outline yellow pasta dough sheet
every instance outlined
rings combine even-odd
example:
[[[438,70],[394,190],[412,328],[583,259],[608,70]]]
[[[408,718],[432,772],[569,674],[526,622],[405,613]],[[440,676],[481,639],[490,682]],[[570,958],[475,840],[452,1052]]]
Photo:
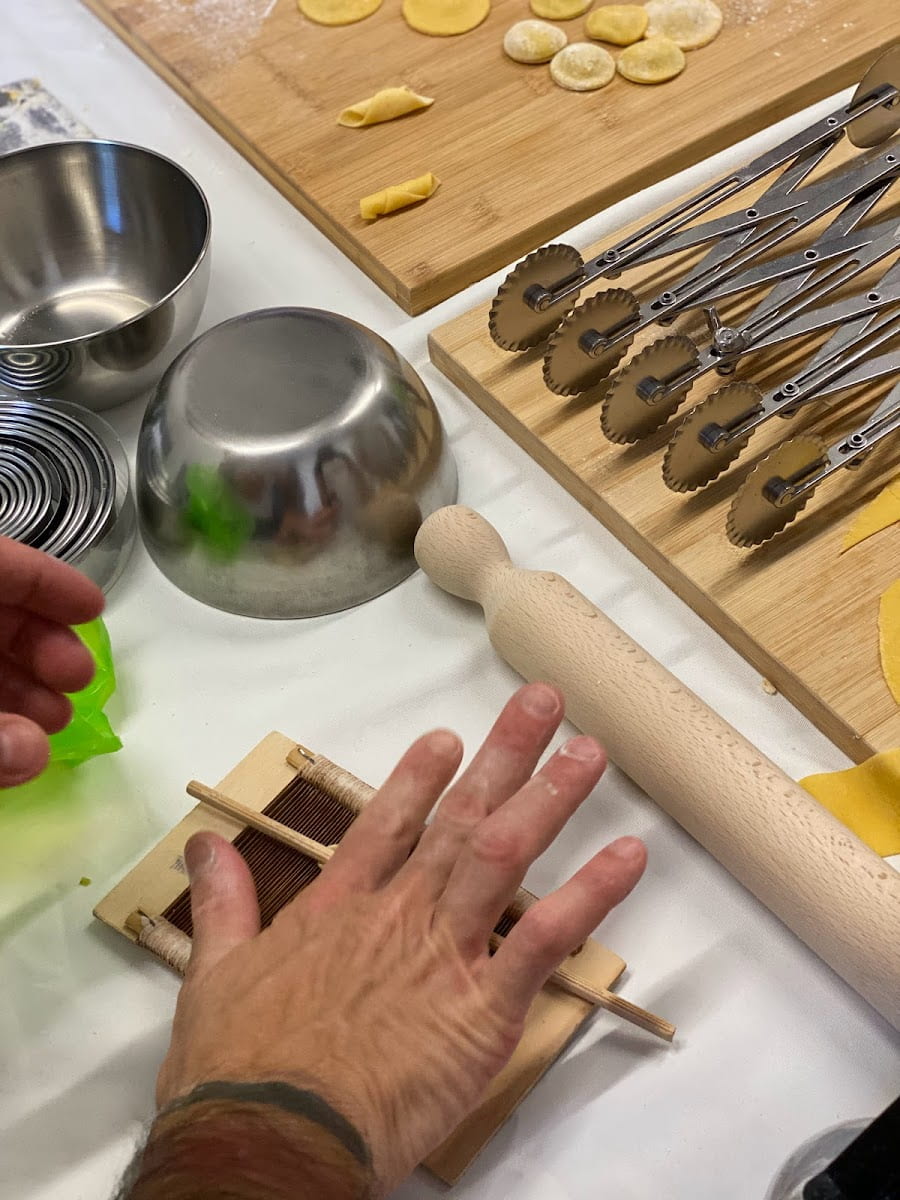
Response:
[[[360,200],[360,215],[365,220],[373,220],[379,217],[425,200],[433,194],[440,182],[434,174],[428,173],[419,177],[368,195]]]
[[[900,580],[896,580],[881,596],[879,610],[879,639],[882,670],[886,682],[895,701],[900,705]]]
[[[800,785],[882,858],[900,853],[900,747],[876,755],[857,766],[843,771],[813,775],[800,781]]]
[[[352,128],[358,128],[389,121],[426,108],[434,103],[433,99],[418,94],[405,85],[380,90],[370,97],[343,110],[337,120],[338,124]]]
[[[892,481],[880,492],[878,496],[861,510],[845,535],[842,546],[842,553],[900,520],[900,477]]]

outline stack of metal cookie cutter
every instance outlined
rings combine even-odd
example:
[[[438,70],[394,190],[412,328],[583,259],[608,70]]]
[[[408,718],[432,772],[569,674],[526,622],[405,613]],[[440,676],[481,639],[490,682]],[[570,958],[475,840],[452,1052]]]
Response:
[[[106,591],[111,588],[127,562],[135,538],[136,520],[126,458],[116,435],[106,422],[87,410],[66,403],[43,400],[35,402],[0,396],[0,534],[39,549],[78,568]]]

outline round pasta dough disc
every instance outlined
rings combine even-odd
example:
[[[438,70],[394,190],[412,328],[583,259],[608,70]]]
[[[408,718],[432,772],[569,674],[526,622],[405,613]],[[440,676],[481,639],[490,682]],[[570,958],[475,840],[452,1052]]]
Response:
[[[583,91],[595,90],[608,84],[615,75],[615,61],[608,51],[594,44],[581,42],[570,44],[558,52],[550,62],[550,74],[555,83],[568,90]]]
[[[418,32],[432,36],[451,36],[465,33],[479,25],[488,15],[491,5],[490,0],[403,0],[402,12],[407,23]]]
[[[537,17],[552,20],[568,20],[582,15],[590,6],[593,0],[530,0],[530,6],[532,11]]]
[[[528,19],[516,23],[507,30],[503,42],[503,48],[506,54],[516,62],[533,64],[547,62],[566,45],[568,39],[562,29],[545,21]]]
[[[648,16],[647,37],[666,36],[683,50],[699,48],[711,42],[721,30],[723,19],[722,11],[713,0],[648,0],[645,6]]]
[[[298,7],[301,13],[312,21],[325,25],[342,25],[354,23],[371,15],[381,6],[382,0],[298,0]]]
[[[617,65],[619,73],[629,81],[642,84],[652,84],[664,82],[678,76],[684,68],[686,61],[684,53],[676,44],[666,37],[655,36],[629,46],[620,54]]]
[[[591,11],[586,18],[585,31],[589,37],[620,46],[627,46],[642,38],[648,26],[648,13],[643,5],[627,4],[625,5],[605,5]]]

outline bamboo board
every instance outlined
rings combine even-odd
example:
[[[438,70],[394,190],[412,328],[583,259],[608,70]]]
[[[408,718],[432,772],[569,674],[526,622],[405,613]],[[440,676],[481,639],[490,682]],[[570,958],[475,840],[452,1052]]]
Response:
[[[555,1060],[594,1009],[591,1005],[549,984],[537,996],[531,1008],[522,1040],[509,1063],[492,1083],[480,1105],[423,1164],[443,1182],[454,1183]],[[190,835],[201,830],[211,830],[233,841],[246,827],[200,804],[160,841],[96,907],[93,915],[134,942],[135,936],[125,923],[136,909],[155,915],[164,913],[188,886],[182,850]],[[244,806],[260,812],[298,773],[286,760],[297,743],[273,731],[220,781],[217,788]],[[571,962],[571,970],[591,986],[608,989],[622,976],[626,962],[598,942],[589,939]]]
[[[815,407],[789,421],[774,420],[756,434],[733,468],[704,490],[684,497],[667,489],[661,475],[662,452],[682,415],[725,382],[715,371],[695,384],[687,401],[662,430],[630,448],[613,445],[603,437],[595,403],[553,395],[542,383],[542,348],[511,355],[494,345],[487,330],[489,304],[483,304],[434,331],[429,342],[432,361],[615,535],[856,762],[900,744],[900,711],[883,678],[879,656],[878,613],[880,596],[900,575],[900,524],[892,526],[841,555],[842,535],[860,507],[900,471],[900,438],[887,439],[856,471],[842,471],[820,487],[803,513],[777,538],[751,551],[731,546],[725,535],[725,516],[736,488],[750,470],[781,438],[811,428],[830,441],[844,433],[853,419],[869,412],[894,379]],[[808,345],[801,356],[788,348],[745,358],[733,378],[750,378],[766,390],[782,379],[812,351]],[[664,286],[664,261],[585,291],[581,298],[610,285],[636,288],[639,295],[656,295]],[[654,327],[637,337],[623,364],[657,337],[672,332],[701,333],[704,323],[694,315],[667,328]],[[876,208],[872,220],[900,214],[900,197]],[[794,249],[813,240],[815,227],[781,249]],[[619,238],[618,231],[605,242],[584,250],[587,258]],[[851,152],[841,144],[830,158],[844,162]],[[677,279],[694,259],[685,255],[673,277]],[[862,275],[852,289],[864,290],[873,275]],[[721,306],[726,322],[732,308]]]
[[[515,65],[500,49],[507,26],[530,15],[526,0],[496,0],[485,23],[462,37],[430,38],[411,30],[402,19],[399,0],[385,0],[378,13],[350,27],[328,28],[301,17],[294,0],[85,0],[83,0],[98,16],[192,105],[348,256],[410,314],[421,312],[601,209],[860,79],[869,63],[897,36],[894,0],[721,0],[726,26],[713,44],[690,54],[683,76],[657,89],[631,84],[618,77],[602,92],[572,93],[553,85],[546,66]],[[338,112],[385,86],[403,83],[437,100],[430,109],[397,121],[356,131],[336,126]],[[358,215],[360,197],[431,170],[441,179],[441,187],[428,202],[369,224]],[[571,42],[583,39],[582,20],[563,23]]]

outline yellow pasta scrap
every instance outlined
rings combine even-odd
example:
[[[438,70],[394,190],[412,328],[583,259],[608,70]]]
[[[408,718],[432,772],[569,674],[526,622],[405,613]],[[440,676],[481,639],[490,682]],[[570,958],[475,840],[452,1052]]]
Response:
[[[857,766],[843,771],[813,775],[801,780],[799,784],[877,854],[884,857],[900,854],[900,749],[893,749],[873,756]]]
[[[648,14],[644,5],[626,4],[624,5],[604,5],[588,13],[585,24],[585,33],[591,38],[620,46],[627,46],[642,38],[648,25]]]
[[[645,6],[648,16],[647,37],[653,37],[659,35],[667,37],[683,50],[697,49],[711,42],[720,32],[723,21],[722,11],[713,0],[648,0]]]
[[[549,70],[553,81],[567,90],[581,91],[595,90],[608,84],[615,76],[615,62],[609,52],[599,46],[584,42],[570,44],[558,52],[551,61]]]
[[[360,215],[365,220],[373,220],[381,216],[420,202],[430,197],[439,185],[439,180],[434,174],[429,173],[369,195],[360,200]]]
[[[343,110],[337,119],[337,123],[345,127],[358,128],[391,120],[428,107],[434,103],[433,99],[418,94],[405,85],[381,90],[370,97]]]
[[[325,25],[337,26],[355,23],[373,14],[381,6],[382,0],[298,0],[298,6],[301,13],[312,21]]]
[[[590,6],[592,0],[530,0],[530,6],[532,11],[537,17],[552,20],[568,20],[582,15]]]
[[[666,37],[656,36],[636,43],[623,50],[618,59],[617,66],[619,73],[629,81],[641,84],[655,84],[667,81],[677,76],[684,68],[686,61],[684,53],[676,44]]]
[[[879,636],[882,671],[886,682],[896,703],[900,706],[900,580],[896,580],[881,596],[879,610]]]
[[[430,36],[453,36],[467,32],[480,24],[490,12],[490,0],[403,0],[402,13],[408,24],[417,31]]]
[[[846,532],[842,546],[842,553],[868,538],[900,520],[900,476],[892,481],[859,513],[850,529]]]
[[[530,64],[547,62],[567,44],[567,37],[562,29],[543,20],[527,19],[518,22],[510,27],[504,36],[503,45],[504,52],[516,62]]]

